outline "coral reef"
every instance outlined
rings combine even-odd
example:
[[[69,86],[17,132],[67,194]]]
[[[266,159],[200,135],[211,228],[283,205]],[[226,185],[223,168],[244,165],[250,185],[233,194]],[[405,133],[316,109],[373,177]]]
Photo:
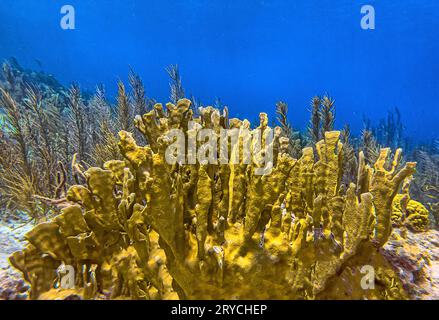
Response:
[[[11,261],[31,287],[29,299],[165,299],[188,298],[365,299],[379,299],[432,297],[437,286],[434,282],[437,240],[431,227],[438,223],[439,165],[436,144],[412,147],[404,135],[401,114],[397,108],[375,127],[366,119],[361,138],[353,136],[348,124],[341,132],[335,131],[335,101],[326,94],[312,99],[310,122],[306,132],[295,131],[288,118],[288,105],[281,101],[275,106],[279,127],[269,128],[267,114],[260,114],[259,123],[229,117],[229,111],[218,98],[213,107],[204,108],[198,99],[186,100],[178,65],[166,69],[170,79],[170,103],[164,107],[147,97],[140,77],[130,69],[128,87],[119,81],[116,104],[112,105],[106,100],[104,87],[99,86],[94,94],[83,92],[75,83],[67,90],[50,75],[22,68],[14,58],[4,63],[0,78],[0,208],[3,218],[24,220],[26,214],[36,222],[42,222],[26,235],[26,246],[9,237],[14,231],[0,231],[2,257],[10,255],[12,250],[20,250],[11,257]],[[176,152],[177,163],[170,165],[164,160],[174,137],[169,133],[176,129],[182,129],[187,147],[204,128],[210,128],[220,155],[219,164],[190,162],[188,155]],[[244,161],[246,144],[256,147],[250,127],[262,131],[265,140],[274,132],[274,139],[268,147],[274,153],[271,175],[255,175],[267,150],[255,154],[250,163]],[[1,298],[25,299],[27,286],[9,266],[3,266]],[[239,132],[238,146],[229,142],[224,151],[219,144],[223,127]],[[374,268],[375,289],[363,289],[364,269],[367,265]],[[66,269],[73,267],[74,287],[65,288]],[[240,162],[224,164],[221,154],[225,152]],[[415,250],[417,240],[424,248],[421,254]],[[205,158],[212,159],[209,147],[206,151]],[[413,165],[409,160],[418,162],[416,174]],[[204,143],[202,138],[196,144],[197,149]]]
[[[397,272],[410,299],[435,300],[439,300],[439,231],[432,229],[425,232],[413,232],[399,228],[395,228],[388,242],[380,250],[384,256],[392,265]]]
[[[292,158],[287,151],[290,145],[288,138],[282,136],[280,128],[269,128],[266,114],[261,114],[258,129],[267,137],[272,130],[275,138],[269,146],[274,153],[272,174],[258,175],[254,171],[260,167],[259,156],[268,151],[264,149],[248,164],[243,161],[243,143],[248,140],[254,148],[248,120],[228,119],[228,113],[211,107],[200,109],[200,118],[193,118],[189,100],[181,99],[175,104],[156,104],[153,109],[135,120],[135,124],[149,144],[140,147],[130,132],[120,131],[119,149],[123,159],[106,161],[102,168],[93,167],[84,172],[78,169],[86,183],[72,186],[66,194],[67,205],[55,219],[38,225],[25,236],[29,243],[25,249],[12,255],[10,261],[31,285],[30,298],[35,299],[61,298],[74,295],[85,299],[102,298],[110,294],[112,298],[153,299],[376,299],[403,299],[408,297],[398,276],[378,249],[386,244],[391,234],[392,202],[404,180],[415,172],[415,163],[408,162],[400,168],[401,149],[397,149],[392,159],[390,149],[382,148],[373,167],[368,165],[362,152],[359,156],[357,183],[351,183],[346,191],[341,190],[343,144],[338,131],[323,131],[323,138],[312,147],[305,147],[299,159]],[[231,156],[240,158],[238,163],[221,163],[169,164],[166,160],[166,153],[173,140],[168,133],[174,129],[181,129],[185,134],[185,142],[201,128],[211,128],[215,139],[220,139],[220,128],[236,128],[239,133],[239,144],[227,144]],[[64,290],[57,268],[66,265],[73,266],[75,271],[75,288]],[[373,266],[375,283],[373,287],[363,288],[363,266]],[[191,120],[198,124],[194,129],[188,125]],[[177,158],[185,159],[187,155],[177,154]],[[328,100],[328,108],[334,103]]]
[[[422,203],[409,199],[405,195],[399,194],[394,198],[393,205],[392,222],[396,225],[401,225],[402,223],[409,227],[411,230],[420,232],[428,230],[429,224],[429,212]]]

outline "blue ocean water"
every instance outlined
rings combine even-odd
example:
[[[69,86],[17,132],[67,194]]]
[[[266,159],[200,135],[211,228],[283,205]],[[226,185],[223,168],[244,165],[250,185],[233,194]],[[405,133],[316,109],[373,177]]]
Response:
[[[439,64],[439,0],[360,1],[340,0],[92,0],[0,0],[0,58],[15,57],[26,68],[41,68],[52,74],[66,85],[74,81],[79,83],[83,89],[93,90],[96,84],[104,84],[110,96],[115,94],[118,80],[125,80],[130,66],[143,78],[148,96],[163,102],[169,101],[168,78],[164,68],[171,64],[179,64],[187,95],[194,94],[204,105],[211,104],[217,98],[230,107],[232,115],[256,120],[258,112],[267,111],[274,117],[275,103],[280,100],[287,102],[290,108],[290,120],[297,129],[306,127],[309,116],[308,109],[312,96],[327,92],[336,99],[337,111],[336,127],[340,128],[348,122],[357,133],[362,129],[363,114],[375,121],[385,117],[388,111],[397,106],[401,111],[407,134],[417,140],[439,138],[438,120]],[[372,5],[377,13],[375,30],[363,30],[359,24],[362,18],[361,7],[367,4]],[[61,7],[68,4],[75,8],[75,30],[64,30],[60,27]],[[40,67],[35,60],[42,61]]]

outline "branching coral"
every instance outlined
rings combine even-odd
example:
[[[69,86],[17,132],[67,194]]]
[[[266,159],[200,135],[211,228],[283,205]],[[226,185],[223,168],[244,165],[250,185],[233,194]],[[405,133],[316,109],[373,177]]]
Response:
[[[62,144],[59,138],[55,133],[59,128],[59,114],[50,101],[45,101],[47,108],[42,108],[43,99],[37,88],[28,86],[25,91],[25,96],[22,104],[18,104],[9,93],[0,88],[0,104],[6,109],[5,126],[2,132],[0,164],[0,191],[3,196],[3,206],[11,210],[26,210],[32,218],[42,217],[47,210],[44,205],[34,200],[34,195],[42,193],[49,196],[53,196],[57,183],[57,168],[59,159],[56,154]]]
[[[379,153],[379,148],[377,143],[374,137],[372,132],[368,129],[364,129],[361,134],[361,143],[360,147],[362,151],[363,151],[365,155],[365,159],[368,164],[372,164],[376,161],[377,161]]]
[[[416,175],[415,175],[411,190],[414,198],[427,206],[431,214],[431,221],[437,228],[439,225],[439,151],[439,143],[436,142],[436,144],[429,152],[425,150],[417,150],[415,153],[415,158],[419,164],[419,168]]]
[[[166,72],[167,72],[170,78],[170,99],[174,104],[180,99],[184,98],[185,94],[178,65],[170,65],[170,66],[166,68]]]
[[[311,112],[311,117],[308,128],[308,132],[311,140],[314,144],[320,140],[321,133],[320,129],[321,123],[321,115],[320,110],[321,102],[321,98],[317,96],[314,96],[311,102],[311,107],[310,114]]]
[[[321,102],[321,108],[320,112],[321,114],[320,118],[322,119],[322,136],[324,136],[324,133],[328,131],[332,131],[334,127],[335,119],[335,100],[328,96],[329,95],[324,95]]]
[[[289,139],[289,153],[292,157],[296,157],[296,158],[300,157],[301,153],[301,141],[299,133],[294,131],[292,126],[288,120],[288,105],[284,102],[278,102],[276,105],[277,122],[278,121],[285,137]]]
[[[345,125],[344,129],[341,132],[341,140],[343,144],[343,170],[342,183],[347,186],[351,183],[355,181],[358,169],[358,161],[356,157],[355,147],[352,142],[351,132],[349,125]]]
[[[114,298],[155,299],[181,298],[188,299],[293,299],[338,298],[398,299],[407,297],[397,276],[377,249],[387,241],[391,228],[392,201],[404,179],[414,174],[415,163],[407,163],[399,170],[401,150],[397,150],[389,168],[387,164],[391,150],[383,148],[376,163],[371,167],[364,162],[364,154],[360,154],[357,184],[351,183],[345,195],[340,192],[343,148],[338,131],[326,131],[322,140],[315,144],[316,155],[312,147],[305,148],[298,160],[288,154],[289,139],[280,135],[280,128],[269,128],[267,114],[260,114],[260,124],[255,130],[262,132],[262,139],[266,141],[273,130],[275,138],[252,157],[252,162],[244,161],[244,144],[249,143],[254,152],[256,145],[247,120],[228,119],[227,113],[210,107],[201,109],[199,118],[193,119],[189,100],[181,99],[175,104],[156,104],[153,110],[135,119],[136,126],[145,136],[149,144],[139,147],[131,133],[121,130],[119,146],[123,160],[107,161],[102,168],[91,168],[84,173],[87,183],[69,188],[67,199],[72,203],[53,221],[38,225],[27,236],[29,244],[26,249],[13,255],[10,261],[32,285],[32,298],[54,298],[64,296],[66,291],[59,286],[55,270],[61,265],[73,265],[76,271],[75,288],[68,291],[85,298],[97,298],[109,291]],[[228,142],[227,148],[232,158],[240,161],[224,163],[200,162],[190,163],[188,154],[177,154],[179,162],[171,164],[166,161],[168,147],[174,142],[168,132],[181,128],[188,143],[203,128],[212,128],[212,139],[219,140],[222,126],[237,130],[239,143]],[[256,170],[261,166],[260,159],[271,147],[273,151],[273,168],[270,174],[258,175]],[[361,271],[366,264],[374,268],[376,282],[374,288],[362,288]],[[188,125],[192,119],[196,126]]]
[[[69,93],[69,107],[71,111],[72,123],[74,124],[75,132],[74,138],[76,139],[77,151],[81,160],[86,162],[87,158],[88,150],[87,145],[88,147],[87,141],[88,137],[86,129],[86,114],[80,89],[78,85],[75,84],[71,86]]]

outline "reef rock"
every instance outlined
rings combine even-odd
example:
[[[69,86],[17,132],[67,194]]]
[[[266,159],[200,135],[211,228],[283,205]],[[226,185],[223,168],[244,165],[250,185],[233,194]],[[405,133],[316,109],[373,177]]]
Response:
[[[8,257],[15,251],[23,249],[25,243],[24,234],[32,228],[31,224],[21,226],[17,220],[0,221],[0,300],[17,300],[26,299],[29,286],[23,279],[21,274],[8,263]]]
[[[397,271],[402,282],[411,299],[418,299],[439,300],[439,231],[435,229],[420,233],[404,229],[394,229],[394,230],[389,240],[381,250],[386,259],[390,262]]]

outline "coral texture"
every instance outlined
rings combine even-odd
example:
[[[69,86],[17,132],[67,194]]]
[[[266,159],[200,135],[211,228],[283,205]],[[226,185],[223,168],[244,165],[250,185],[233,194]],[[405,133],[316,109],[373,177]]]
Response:
[[[392,264],[399,275],[404,287],[409,295],[410,299],[435,300],[439,300],[439,231],[433,229],[423,232],[414,232],[400,228],[395,228],[389,240],[384,247],[380,249],[388,261]]]
[[[427,231],[430,221],[429,220],[429,212],[422,203],[410,199],[407,195],[403,194],[399,194],[394,197],[393,205],[392,222],[396,225],[404,224],[412,230],[418,232]]]
[[[386,243],[391,233],[392,202],[404,180],[415,172],[415,163],[408,162],[400,170],[401,149],[397,150],[390,161],[391,149],[381,149],[376,163],[371,167],[365,163],[364,155],[360,153],[358,180],[344,191],[341,187],[343,145],[338,131],[327,131],[314,147],[304,148],[299,159],[292,158],[287,152],[289,141],[278,128],[270,129],[266,114],[260,114],[260,124],[256,129],[261,130],[264,140],[273,129],[275,139],[247,165],[243,160],[243,143],[250,140],[252,147],[256,144],[246,129],[251,124],[246,120],[228,119],[227,112],[208,107],[201,109],[199,118],[193,118],[189,100],[181,99],[175,104],[156,104],[153,110],[135,119],[135,125],[142,132],[149,144],[145,146],[138,146],[131,133],[121,131],[119,146],[123,160],[108,161],[100,168],[91,168],[84,172],[85,184],[70,187],[66,197],[71,203],[52,221],[40,224],[27,234],[28,247],[11,255],[10,262],[21,271],[31,286],[30,297],[34,299],[62,298],[73,295],[87,299],[103,297],[141,299],[336,299],[400,299],[408,297],[397,275],[378,249]],[[170,165],[166,160],[166,152],[173,141],[168,134],[173,129],[182,129],[188,142],[202,128],[210,128],[218,141],[221,128],[236,128],[239,132],[239,144],[227,144],[232,158],[239,156],[239,163],[217,164],[204,163]],[[256,175],[255,170],[261,165],[258,159],[270,147],[274,151],[273,168],[269,175]],[[57,268],[69,264],[75,269],[75,288],[65,290]],[[374,288],[362,288],[363,266],[373,266],[375,283]],[[199,126],[189,127],[191,119]]]

